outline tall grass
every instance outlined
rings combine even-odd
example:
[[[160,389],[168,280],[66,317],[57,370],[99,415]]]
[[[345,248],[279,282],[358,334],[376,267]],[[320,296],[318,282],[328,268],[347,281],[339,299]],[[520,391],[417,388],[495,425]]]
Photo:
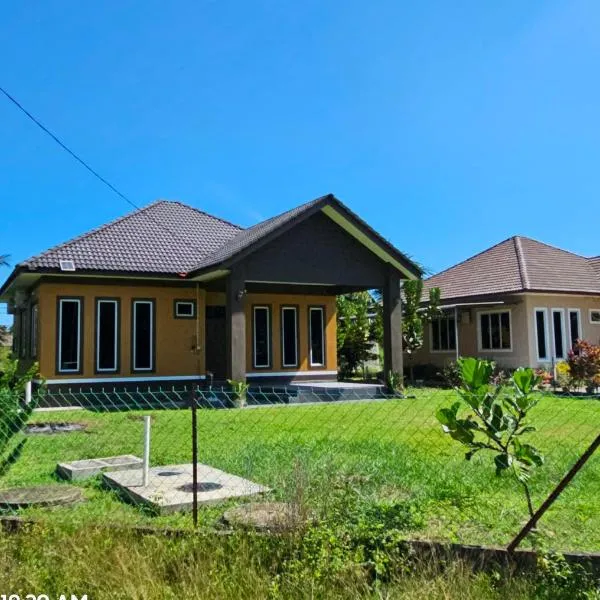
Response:
[[[297,537],[260,537],[243,534],[225,536],[201,535],[170,539],[160,536],[142,536],[127,532],[114,532],[98,529],[50,529],[37,526],[14,535],[0,534],[0,594],[47,594],[50,598],[64,594],[87,595],[92,600],[119,599],[147,600],[193,598],[197,599],[338,598],[479,600],[509,598],[515,600],[539,598],[600,598],[591,590],[585,591],[575,586],[564,596],[564,590],[554,590],[538,578],[513,576],[507,573],[475,573],[464,563],[447,564],[443,569],[436,565],[411,562],[399,555],[389,566],[389,576],[384,580],[374,580],[371,571],[349,561],[333,576],[321,578],[309,569],[297,569],[298,561],[308,567],[310,562],[299,550],[302,544]]]

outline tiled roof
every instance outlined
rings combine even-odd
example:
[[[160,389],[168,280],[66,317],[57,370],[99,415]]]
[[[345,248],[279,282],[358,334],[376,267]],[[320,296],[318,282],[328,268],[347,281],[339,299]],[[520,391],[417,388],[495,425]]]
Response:
[[[48,250],[17,265],[31,269],[59,269],[59,260],[73,260],[77,270],[141,272],[152,273],[175,273],[187,272],[195,265],[237,235],[242,229],[237,226],[181,203],[169,201],[159,201]]]
[[[571,293],[600,293],[600,257],[588,258],[521,236],[514,236],[460,263],[427,279],[424,286],[426,292],[432,287],[439,287],[444,301],[452,299],[529,291],[541,291]]]
[[[314,206],[326,200],[329,196],[323,196],[268,219],[238,233],[215,252],[196,264],[194,270],[198,270],[213,266],[236,255],[273,231],[296,218]]]
[[[215,266],[236,256],[292,221],[309,216],[315,211],[328,205],[345,212],[373,236],[393,256],[417,274],[421,269],[330,194],[303,204],[251,227],[244,229],[179,202],[159,201],[48,250],[21,263],[16,267],[29,270],[59,270],[61,260],[72,260],[77,271],[93,271],[164,274],[186,274]]]

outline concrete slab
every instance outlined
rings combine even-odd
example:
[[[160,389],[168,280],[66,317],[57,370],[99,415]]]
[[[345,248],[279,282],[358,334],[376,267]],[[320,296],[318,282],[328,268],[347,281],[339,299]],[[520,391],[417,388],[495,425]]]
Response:
[[[143,473],[141,469],[125,471],[105,472],[102,477],[108,486],[122,493],[127,499],[136,504],[143,504],[151,507],[161,514],[192,510],[193,501],[193,479],[192,464],[181,464],[156,467],[149,469],[148,484],[145,488],[142,484]],[[215,503],[229,499],[254,495],[269,492],[269,488],[237,476],[200,463],[197,467],[198,483],[198,504]]]
[[[143,463],[142,459],[132,455],[122,455],[118,456],[80,460],[69,463],[58,463],[56,469],[57,474],[62,478],[73,481],[81,480],[89,478],[108,470],[115,471],[121,470],[140,469]]]

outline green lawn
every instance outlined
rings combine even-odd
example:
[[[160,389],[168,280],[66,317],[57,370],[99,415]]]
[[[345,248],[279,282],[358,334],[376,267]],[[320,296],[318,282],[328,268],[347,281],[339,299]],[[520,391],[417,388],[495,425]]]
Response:
[[[442,539],[469,543],[506,544],[526,518],[526,507],[520,488],[508,477],[496,478],[490,459],[478,456],[471,463],[464,460],[461,447],[443,434],[434,416],[436,408],[454,401],[453,391],[419,390],[413,399],[303,406],[284,405],[236,410],[200,410],[199,415],[199,453],[202,462],[270,486],[272,498],[301,501],[317,513],[327,507],[341,486],[360,496],[365,502],[411,500],[422,515],[421,525],[409,533],[412,537]],[[73,421],[87,424],[86,432],[29,437],[20,461],[0,481],[0,487],[53,482],[55,462],[130,453],[142,456],[142,411],[117,412],[65,411],[34,414],[33,421]],[[535,505],[539,504],[600,430],[600,402],[593,399],[544,397],[531,415],[539,430],[530,438],[546,454],[546,463],[532,479]],[[594,456],[543,520],[542,526],[552,548],[600,551],[600,455]],[[190,515],[155,517],[122,502],[96,480],[84,484],[87,502],[74,508],[53,510],[44,514],[53,519],[139,523],[190,527]],[[191,416],[188,410],[153,411],[151,463],[157,466],[191,461]],[[202,508],[201,523],[207,527],[217,522],[225,505]]]

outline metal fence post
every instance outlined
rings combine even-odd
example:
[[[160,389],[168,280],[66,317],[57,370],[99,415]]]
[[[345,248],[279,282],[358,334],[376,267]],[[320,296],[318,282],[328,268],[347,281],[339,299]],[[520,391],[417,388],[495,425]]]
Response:
[[[197,400],[193,385],[190,394],[190,399],[192,415],[192,484],[193,488],[192,492],[193,496],[193,505],[192,509],[193,523],[194,528],[196,528],[198,524],[198,481],[197,472],[198,456],[197,433]]]
[[[555,501],[576,475],[600,445],[600,433],[584,453],[573,466],[547,498],[540,507],[524,526],[507,547],[507,551],[511,553],[516,549],[521,542],[535,526],[539,520]]]

